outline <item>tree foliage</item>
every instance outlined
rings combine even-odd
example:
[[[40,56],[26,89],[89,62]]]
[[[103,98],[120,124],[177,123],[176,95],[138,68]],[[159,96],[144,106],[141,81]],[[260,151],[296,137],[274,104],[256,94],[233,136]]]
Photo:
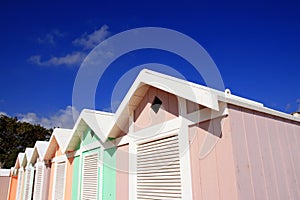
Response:
[[[27,147],[34,147],[37,140],[45,141],[49,140],[53,130],[51,129],[47,129],[39,125],[33,125],[29,123],[19,121],[16,117],[12,118],[4,115],[0,115],[0,168],[9,168],[14,166],[17,156],[19,152],[24,152]]]

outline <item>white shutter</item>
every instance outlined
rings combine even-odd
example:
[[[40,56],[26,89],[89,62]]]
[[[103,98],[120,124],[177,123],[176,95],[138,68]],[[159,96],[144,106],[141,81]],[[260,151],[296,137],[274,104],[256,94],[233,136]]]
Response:
[[[36,167],[36,175],[35,179],[34,194],[33,199],[35,200],[39,200],[41,199],[42,189],[42,181],[43,169],[43,165],[39,163]]]
[[[31,191],[30,193],[31,183],[30,185],[31,181],[31,169],[32,171],[31,167],[28,167],[25,173],[26,179],[25,177],[26,182],[24,184],[24,200],[31,200]]]
[[[54,200],[63,200],[64,198],[64,193],[65,177],[66,163],[64,162],[59,162],[61,163],[57,163],[56,170],[56,176],[54,192]]]
[[[182,199],[181,186],[179,146],[178,141],[178,135],[174,135],[167,137],[163,138],[152,141],[144,142],[137,145],[137,199],[155,199],[159,200],[166,199]]]
[[[97,153],[93,153],[95,154],[92,154],[84,156],[83,165],[83,173],[82,192],[82,200],[88,200],[97,199],[98,179],[98,160],[99,154]]]
[[[21,198],[22,185],[23,171],[22,169],[19,169],[18,179],[18,183],[17,190],[16,200],[20,200]]]

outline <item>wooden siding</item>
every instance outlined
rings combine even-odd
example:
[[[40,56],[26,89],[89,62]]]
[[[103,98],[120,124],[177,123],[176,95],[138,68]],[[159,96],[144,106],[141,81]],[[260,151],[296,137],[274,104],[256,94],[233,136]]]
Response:
[[[193,199],[198,200],[212,199],[219,200],[227,199],[232,200],[237,199],[237,187],[235,179],[235,174],[233,162],[232,144],[228,118],[218,118],[212,120],[203,122],[199,124],[190,127],[189,131],[190,154],[192,177],[192,185]],[[210,137],[217,137],[218,141],[216,144],[210,143]],[[208,153],[204,156],[201,153],[205,147]]]
[[[116,200],[129,200],[129,155],[128,153],[129,149],[129,145],[127,144],[128,145],[124,145],[117,148],[116,157]]]
[[[18,176],[12,176],[10,182],[10,187],[9,191],[8,200],[15,200],[16,198],[17,189],[18,183]]]
[[[4,177],[0,177],[0,200],[7,200],[9,190],[10,178],[9,176],[2,176]]]
[[[176,96],[158,89],[152,87],[151,86],[145,95],[146,96],[140,97],[143,98],[139,105],[135,110],[134,113],[135,131],[157,124],[176,118],[178,115],[178,101]],[[151,105],[155,97],[158,97],[162,102],[161,107],[157,113],[156,113],[151,109]]]
[[[300,124],[254,111],[249,110],[230,105],[229,108],[229,116],[231,125],[234,157],[238,188],[238,193],[239,199],[268,199],[272,200],[281,199],[300,199],[300,145]]]

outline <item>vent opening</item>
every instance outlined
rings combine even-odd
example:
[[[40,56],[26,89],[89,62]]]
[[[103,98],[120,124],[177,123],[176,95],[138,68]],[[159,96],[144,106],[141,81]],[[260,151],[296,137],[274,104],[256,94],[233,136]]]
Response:
[[[153,101],[151,106],[152,110],[156,113],[158,112],[162,104],[162,101],[157,97],[155,97]]]

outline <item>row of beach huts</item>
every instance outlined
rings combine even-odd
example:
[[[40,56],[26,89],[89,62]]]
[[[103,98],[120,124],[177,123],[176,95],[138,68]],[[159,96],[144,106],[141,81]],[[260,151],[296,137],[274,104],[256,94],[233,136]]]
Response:
[[[232,95],[229,90],[219,91],[149,70],[142,70],[115,113],[102,112],[91,110],[83,110],[72,129],[55,128],[49,141],[37,141],[35,146],[19,153],[13,168],[0,170],[0,200],[44,200],[48,199],[61,200],[89,200],[100,199],[104,200],[165,199],[182,199],[186,200],[197,199],[243,200],[252,199],[300,199],[300,117],[296,114],[290,115],[267,108],[260,103]]]

